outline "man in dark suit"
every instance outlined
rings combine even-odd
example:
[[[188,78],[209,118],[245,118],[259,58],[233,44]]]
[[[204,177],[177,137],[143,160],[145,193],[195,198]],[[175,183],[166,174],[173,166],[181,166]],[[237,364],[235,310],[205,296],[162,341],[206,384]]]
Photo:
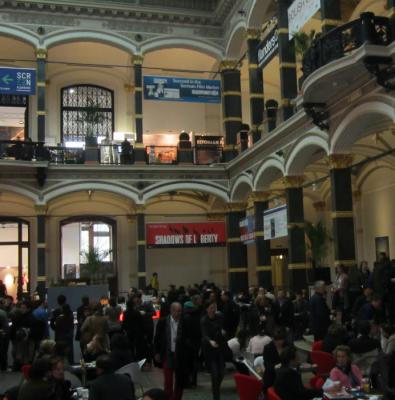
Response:
[[[159,320],[156,329],[154,341],[154,358],[156,363],[162,366],[164,374],[164,390],[169,396],[170,400],[181,400],[184,388],[188,382],[189,364],[190,360],[186,357],[189,353],[187,334],[188,329],[182,316],[182,308],[181,304],[177,302],[173,302],[170,307],[170,315]]]
[[[288,347],[283,350],[280,356],[281,360],[281,367],[276,372],[276,377],[274,385],[274,388],[276,392],[282,400],[308,400],[317,397],[322,397],[323,392],[319,389],[309,389],[304,386],[302,380],[300,373],[298,372],[299,364],[296,348],[292,347]]]
[[[280,289],[277,294],[277,298],[273,305],[273,311],[275,323],[279,326],[286,327],[292,329],[294,324],[294,309],[292,301],[287,297],[284,290]]]
[[[111,358],[109,355],[105,354],[98,357],[96,361],[96,369],[98,377],[90,386],[89,393],[89,400],[135,400],[134,386],[131,378],[126,375],[116,374],[113,371],[113,366]]]
[[[330,323],[330,310],[327,304],[325,299],[326,289],[324,281],[317,281],[314,286],[315,294],[311,297],[310,304],[310,322],[311,332],[313,333],[315,341],[322,340],[326,334]]]

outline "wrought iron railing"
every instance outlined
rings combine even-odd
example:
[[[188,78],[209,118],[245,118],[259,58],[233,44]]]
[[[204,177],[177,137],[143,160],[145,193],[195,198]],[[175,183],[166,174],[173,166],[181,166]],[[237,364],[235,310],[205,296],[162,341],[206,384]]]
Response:
[[[84,164],[85,160],[85,150],[79,147],[51,146],[46,146],[41,142],[4,140],[0,142],[0,159],[5,160],[38,161],[46,161],[52,164],[58,165],[69,164]],[[177,164],[180,149],[175,146],[147,146],[146,151],[147,155],[146,160],[147,164],[157,164],[166,165]],[[197,165],[207,165],[221,162],[223,150],[222,146],[209,145],[205,146],[200,145],[195,147],[190,147],[190,151],[194,154],[190,162]],[[116,165],[125,163],[122,153],[121,145],[116,144],[114,145],[99,145],[97,151],[97,162],[104,165]],[[133,163],[133,148],[130,155],[130,160],[127,164]]]
[[[325,34],[318,37],[304,55],[303,60],[303,75],[302,80],[306,79],[308,76],[321,67],[350,53],[364,44],[371,44],[385,46],[389,44],[395,39],[393,23],[389,18],[376,16],[372,13],[362,13],[359,19],[349,22],[332,30]]]

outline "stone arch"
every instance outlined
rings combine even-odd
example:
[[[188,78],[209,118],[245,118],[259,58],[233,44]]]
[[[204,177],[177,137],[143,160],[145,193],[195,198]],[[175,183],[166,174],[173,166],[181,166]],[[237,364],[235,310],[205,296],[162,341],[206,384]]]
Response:
[[[43,194],[42,201],[45,204],[54,199],[63,195],[75,192],[92,190],[93,192],[94,190],[114,193],[123,196],[128,199],[135,203],[139,203],[139,196],[137,191],[133,188],[129,186],[119,183],[115,184],[113,181],[109,182],[104,182],[86,181],[82,183],[76,182],[78,183],[66,184],[63,183],[49,189]]]
[[[46,48],[50,48],[60,44],[82,41],[92,41],[112,45],[131,54],[137,53],[137,46],[132,40],[112,32],[108,31],[102,31],[86,29],[68,29],[52,32],[45,36],[42,47]]]
[[[149,199],[156,196],[170,191],[185,190],[192,190],[199,191],[211,194],[220,198],[225,202],[229,202],[229,195],[227,190],[223,187],[219,185],[212,183],[199,183],[191,181],[180,181],[171,183],[167,182],[162,182],[152,186],[148,187],[143,193],[141,197],[141,203],[145,203]]]
[[[255,191],[264,190],[268,188],[272,182],[281,177],[285,175],[285,172],[283,162],[281,158],[277,156],[273,156],[263,161],[263,162],[258,169],[255,175],[253,183],[253,190]]]
[[[360,190],[362,186],[368,177],[375,172],[380,169],[387,169],[391,171],[393,174],[395,171],[395,167],[392,166],[387,164],[378,164],[378,166],[375,162],[374,164],[369,164],[364,168],[362,170],[358,176],[356,180],[356,187]]]
[[[40,40],[38,35],[30,30],[26,29],[22,27],[4,23],[0,23],[0,34],[11,38],[20,40],[30,45],[35,48],[39,48]]]
[[[246,201],[249,194],[253,189],[253,183],[250,175],[248,174],[241,174],[236,180],[233,185],[231,190],[230,197],[232,202],[241,202]]]
[[[347,113],[336,128],[331,139],[330,150],[330,154],[339,153],[345,153],[350,152],[352,146],[355,142],[363,137],[386,128],[395,123],[395,99],[388,96],[378,96],[356,106],[352,111],[347,110]]]
[[[223,53],[222,48],[214,44],[207,41],[182,37],[175,36],[173,37],[157,38],[153,38],[145,41],[141,44],[139,48],[141,53],[145,54],[151,52],[162,49],[183,48],[197,51],[203,53],[212,57],[220,61],[223,57]]]
[[[328,135],[324,132],[317,129],[308,132],[294,144],[285,162],[285,175],[302,175],[305,168],[314,157],[316,151],[320,149],[324,151],[327,156],[329,152],[329,147],[328,143],[329,139]]]
[[[246,45],[246,40],[245,36],[246,30],[246,22],[243,18],[242,20],[236,21],[231,31],[227,40],[226,48],[225,53],[226,58],[236,59],[240,59],[242,47]]]
[[[253,0],[247,16],[247,26],[250,27],[255,27],[260,28],[262,24],[266,19],[267,18],[267,14],[271,4],[268,1],[264,0]]]
[[[2,183],[1,185],[0,183],[0,192],[8,192],[17,194],[27,198],[33,202],[33,203],[37,203],[39,200],[39,193],[30,188],[20,184],[16,185],[11,185]]]

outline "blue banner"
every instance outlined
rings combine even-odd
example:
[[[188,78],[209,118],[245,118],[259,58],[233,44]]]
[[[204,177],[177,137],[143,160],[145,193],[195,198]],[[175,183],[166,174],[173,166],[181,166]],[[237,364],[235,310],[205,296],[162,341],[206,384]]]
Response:
[[[16,68],[0,67],[0,94],[27,95],[34,95],[36,90],[36,70],[27,68]]]
[[[192,79],[188,78],[164,77],[144,76],[144,100],[170,101],[187,102],[212,103],[221,103],[221,84],[219,80]]]

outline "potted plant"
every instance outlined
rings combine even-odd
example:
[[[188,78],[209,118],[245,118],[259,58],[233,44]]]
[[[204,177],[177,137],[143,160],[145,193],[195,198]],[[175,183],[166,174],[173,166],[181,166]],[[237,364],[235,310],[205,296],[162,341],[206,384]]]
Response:
[[[303,59],[303,57],[307,51],[318,37],[319,34],[318,34],[313,30],[308,33],[302,31],[295,33],[293,37],[294,41],[295,51],[299,59]]]
[[[93,247],[86,251],[82,251],[81,254],[82,259],[81,266],[81,276],[85,276],[89,279],[91,284],[98,283],[105,281],[106,271],[104,266],[105,260],[110,253],[109,251],[102,251],[97,249]]]
[[[329,235],[327,230],[321,220],[315,225],[310,222],[306,221],[305,224],[305,232],[307,236],[309,242],[308,247],[311,253],[311,259],[313,267],[318,268],[322,266],[322,261],[326,254],[327,248],[327,243],[329,239]]]

